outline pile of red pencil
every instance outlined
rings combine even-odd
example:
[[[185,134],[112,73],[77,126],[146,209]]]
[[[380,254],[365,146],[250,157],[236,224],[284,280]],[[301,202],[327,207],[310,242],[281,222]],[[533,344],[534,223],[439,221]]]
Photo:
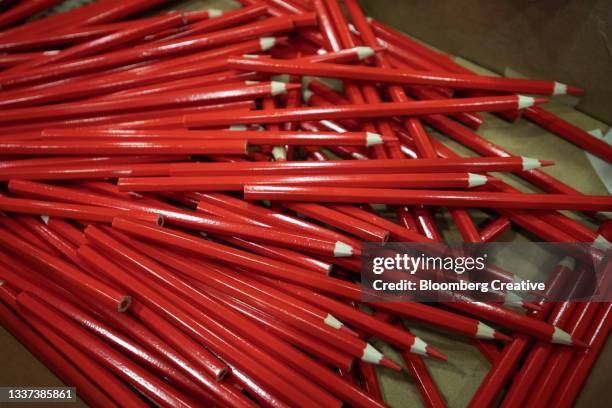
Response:
[[[91,406],[341,407],[385,407],[375,368],[401,370],[417,385],[425,405],[438,408],[447,404],[422,357],[446,360],[446,356],[411,333],[404,324],[413,320],[471,339],[492,365],[469,406],[489,407],[503,395],[502,406],[571,406],[611,329],[610,303],[553,303],[506,305],[477,302],[437,304],[387,302],[363,304],[359,278],[362,241],[443,242],[434,215],[449,212],[465,243],[497,241],[510,227],[522,228],[540,241],[589,243],[593,251],[609,251],[612,236],[608,220],[595,231],[559,210],[581,211],[594,218],[612,209],[612,197],[584,195],[542,171],[551,161],[514,156],[473,132],[485,121],[480,112],[492,112],[511,121],[524,117],[610,162],[611,147],[539,107],[545,96],[580,93],[580,89],[553,81],[479,76],[378,21],[366,18],[355,0],[242,0],[240,9],[140,14],[168,2],[157,0],[102,0],[36,20],[30,18],[60,1],[10,2],[0,14],[0,290],[0,323]],[[513,173],[543,191],[538,194],[520,192],[489,172]],[[462,157],[427,133],[426,124],[482,157]],[[553,273],[584,275],[589,265],[578,258],[561,262]],[[404,362],[395,362],[368,342],[374,337],[398,350]],[[485,226],[476,226],[468,209],[481,208],[491,217]],[[332,83],[320,78],[341,79],[343,92]],[[384,214],[371,204],[387,204]]]

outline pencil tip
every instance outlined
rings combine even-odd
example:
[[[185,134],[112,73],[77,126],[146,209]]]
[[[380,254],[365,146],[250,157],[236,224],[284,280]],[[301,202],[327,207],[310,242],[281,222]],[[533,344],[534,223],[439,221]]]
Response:
[[[337,241],[335,245],[334,252],[334,257],[349,257],[353,255],[353,247],[347,244],[340,241]]]
[[[383,356],[380,361],[380,365],[384,366],[398,372],[400,372],[402,369],[400,365],[394,362],[387,357]]]
[[[441,352],[429,345],[427,345],[426,350],[427,355],[433,358],[443,361],[448,361],[448,356],[447,356]]]
[[[584,92],[584,89],[579,87],[571,86],[567,86],[567,93],[571,95],[573,95],[580,94]]]
[[[494,339],[506,342],[510,342],[513,340],[512,337],[509,336],[502,333],[498,331],[495,331],[494,335]]]
[[[376,133],[370,132],[366,132],[366,146],[378,145],[383,143],[383,140],[381,135]]]
[[[468,173],[468,187],[471,188],[479,186],[484,185],[489,181],[488,177],[483,175],[472,173]]]

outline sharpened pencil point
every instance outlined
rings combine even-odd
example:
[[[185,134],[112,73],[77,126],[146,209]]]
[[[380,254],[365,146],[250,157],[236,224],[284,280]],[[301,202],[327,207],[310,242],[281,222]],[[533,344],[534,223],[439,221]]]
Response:
[[[271,48],[275,45],[275,37],[261,37],[260,40],[260,45],[261,51],[265,51]]]
[[[506,342],[510,342],[513,340],[512,337],[509,336],[502,333],[498,331],[495,331],[494,335],[494,339]]]
[[[532,158],[526,157],[522,157],[523,172],[524,171],[540,168],[541,164],[540,160]]]
[[[378,145],[383,143],[383,140],[381,135],[376,133],[370,132],[366,132],[366,144],[368,147],[374,145]]]
[[[584,89],[579,87],[571,86],[568,85],[567,88],[567,93],[571,95],[575,95],[580,94],[584,92]]]
[[[358,46],[356,49],[358,56],[359,60],[363,60],[373,55],[374,55],[375,51],[371,47]]]
[[[353,247],[347,244],[340,241],[337,241],[335,245],[334,252],[334,257],[349,257],[353,255]]]
[[[426,348],[426,352],[428,356],[442,361],[448,361],[448,356],[447,356],[441,352],[431,346],[428,345]]]
[[[561,329],[556,326],[554,326],[554,331],[551,338],[551,343],[567,345],[574,345],[574,341],[571,335],[565,331]]]
[[[479,186],[484,185],[488,182],[488,177],[483,175],[472,173],[468,173],[468,187],[470,188]]]
[[[589,344],[581,340],[577,339],[573,339],[573,346],[580,348],[586,348],[590,347]]]
[[[537,105],[544,104],[549,102],[549,100],[545,98],[534,98],[534,104]]]
[[[567,94],[568,89],[567,85],[559,82],[554,81],[554,88],[552,93],[553,97],[555,95],[563,95]]]
[[[383,357],[380,361],[380,365],[384,366],[398,372],[402,371],[402,369],[400,365],[394,362],[388,358],[387,357]]]

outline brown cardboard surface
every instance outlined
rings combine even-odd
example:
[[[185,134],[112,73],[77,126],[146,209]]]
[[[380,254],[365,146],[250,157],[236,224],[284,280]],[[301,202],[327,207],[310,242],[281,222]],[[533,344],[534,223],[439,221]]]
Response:
[[[489,114],[485,114],[486,122],[478,133],[515,154],[557,161],[557,166],[545,168],[552,174],[585,194],[606,194],[605,188],[595,173],[582,150],[524,120],[509,124]],[[433,330],[414,322],[405,321],[412,331],[449,356],[449,363],[427,360],[428,366],[449,407],[465,407],[489,368],[489,364],[471,344],[469,340]],[[12,384],[45,386],[59,384],[56,378],[5,331],[0,328],[0,386]],[[612,390],[609,386],[609,373],[612,368],[612,346],[608,342],[592,372],[576,405],[581,408],[605,406],[605,401],[612,401]],[[423,406],[415,386],[407,376],[384,369],[378,372],[386,402],[392,407],[403,408]],[[587,130],[599,128],[607,132],[607,125],[564,104],[554,101],[545,107],[578,126]],[[180,8],[226,8],[227,1],[183,1]],[[438,215],[438,220],[444,234],[451,237],[457,236],[447,217]],[[474,154],[434,132],[430,132],[434,137],[438,137],[462,155]],[[530,238],[515,230],[506,234],[502,239],[506,241]],[[526,184],[515,178],[509,178],[510,182],[525,191],[533,191]],[[377,341],[376,346],[400,360],[389,347]],[[483,68],[464,60],[459,61],[483,73],[489,72]],[[369,2],[370,14],[375,15],[374,2]],[[382,7],[390,2],[379,0]],[[427,2],[434,7],[434,2]],[[410,31],[406,24],[406,31]]]

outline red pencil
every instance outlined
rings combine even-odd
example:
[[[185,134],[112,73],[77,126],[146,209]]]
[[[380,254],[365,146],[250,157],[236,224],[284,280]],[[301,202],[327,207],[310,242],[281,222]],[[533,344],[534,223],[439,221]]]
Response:
[[[163,109],[194,106],[195,105],[209,105],[215,103],[238,101],[266,95],[277,95],[293,89],[299,89],[300,85],[272,81],[271,82],[240,84],[242,85],[227,84],[188,90],[182,90],[140,97],[127,97],[123,99],[98,101],[86,103],[82,102],[75,102],[42,106],[10,109],[3,110],[0,114],[0,123],[9,123],[27,121],[38,121],[62,118],[72,118],[81,116],[122,113],[145,109]]]
[[[341,106],[313,108],[309,107],[278,109],[272,112],[257,111],[246,113],[241,113],[231,116],[214,114],[202,115],[185,115],[184,120],[185,126],[191,128],[249,124],[281,123],[287,121],[365,118],[373,118],[393,116],[413,116],[428,115],[437,113],[498,111],[512,109],[520,109],[546,102],[545,100],[522,96],[500,96],[494,97],[466,98],[447,100],[360,104]]]
[[[612,207],[612,198],[608,196],[573,196],[557,194],[498,193],[422,190],[407,190],[323,187],[285,186],[253,185],[245,185],[244,189],[245,199],[318,202],[363,203],[374,203],[436,205],[462,207],[508,208],[519,209],[558,209],[600,211],[610,211]]]
[[[365,160],[361,161],[353,160],[301,161],[275,163],[271,162],[215,163],[190,163],[170,165],[170,175],[175,176],[226,176],[241,175],[245,173],[260,175],[271,175],[288,174],[303,175],[341,173],[347,174],[354,173],[435,173],[440,172],[444,173],[506,171],[514,172],[526,168],[535,168],[545,165],[551,164],[551,162],[528,158],[516,157],[507,158],[451,158],[442,160],[432,159],[417,159],[411,160],[399,159],[377,160]]]
[[[434,173],[382,174],[321,174],[305,176],[290,175],[280,176],[196,176],[174,177],[130,178],[118,178],[118,186],[123,191],[230,191],[242,191],[245,184],[284,185],[326,186],[341,187],[396,188],[470,188],[487,183],[489,179],[485,176],[472,173]]]
[[[228,62],[228,68],[277,74],[279,73],[299,75],[309,75],[361,81],[380,82],[409,85],[432,86],[440,86],[459,89],[471,89],[493,91],[502,93],[520,93],[550,95],[582,92],[577,88],[569,87],[554,81],[544,81],[524,79],[445,73],[425,73],[381,67],[373,67],[327,63],[323,64],[300,61],[237,57],[229,57]]]

